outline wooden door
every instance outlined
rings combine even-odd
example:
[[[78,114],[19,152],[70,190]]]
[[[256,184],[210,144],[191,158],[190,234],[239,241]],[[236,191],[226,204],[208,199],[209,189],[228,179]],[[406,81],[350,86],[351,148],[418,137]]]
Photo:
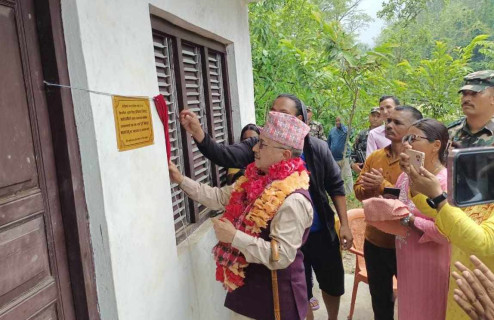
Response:
[[[36,32],[36,19],[33,0],[0,0],[0,320],[43,319],[75,319],[69,276],[64,233],[57,186],[55,164],[47,105],[44,93],[43,80],[38,39]]]

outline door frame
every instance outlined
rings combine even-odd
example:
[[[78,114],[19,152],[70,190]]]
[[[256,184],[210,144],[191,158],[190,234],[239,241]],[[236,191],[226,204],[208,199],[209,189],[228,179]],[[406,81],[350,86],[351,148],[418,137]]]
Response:
[[[58,88],[41,88],[45,93],[49,116],[55,159],[56,172],[65,238],[69,271],[76,318],[82,320],[100,320],[93,255],[85,195],[81,161],[71,91]],[[36,0],[35,5],[35,12],[43,75],[45,80],[53,83],[70,84],[61,12],[61,0]]]

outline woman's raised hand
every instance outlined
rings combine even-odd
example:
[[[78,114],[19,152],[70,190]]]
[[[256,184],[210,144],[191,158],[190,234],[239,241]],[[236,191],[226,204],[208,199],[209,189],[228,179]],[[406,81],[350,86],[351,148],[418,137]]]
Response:
[[[413,165],[409,165],[408,169],[409,171],[408,175],[410,180],[410,190],[414,193],[421,193],[425,195],[430,198],[434,198],[442,194],[443,190],[442,189],[439,181],[435,175],[428,171],[424,167],[420,167],[418,172]]]
[[[410,159],[409,155],[404,152],[400,153],[400,169],[408,175],[410,174],[410,163],[409,159]]]

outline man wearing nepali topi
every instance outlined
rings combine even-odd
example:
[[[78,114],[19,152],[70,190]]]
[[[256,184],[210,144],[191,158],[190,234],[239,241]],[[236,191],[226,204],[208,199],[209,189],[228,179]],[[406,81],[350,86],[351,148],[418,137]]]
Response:
[[[259,142],[253,148],[255,155],[255,161],[247,166],[245,174],[236,181],[234,185],[217,188],[202,184],[183,176],[173,163],[169,163],[170,178],[192,199],[214,210],[225,209],[221,218],[213,220],[215,233],[219,243],[212,249],[216,265],[216,279],[221,282],[227,291],[225,306],[233,311],[231,319],[279,319],[280,315],[283,320],[305,319],[307,312],[307,292],[302,253],[300,248],[307,239],[313,218],[312,204],[308,190],[309,184],[309,175],[304,162],[300,157],[304,146],[304,139],[311,128],[292,115],[270,111],[265,127],[261,131]]]

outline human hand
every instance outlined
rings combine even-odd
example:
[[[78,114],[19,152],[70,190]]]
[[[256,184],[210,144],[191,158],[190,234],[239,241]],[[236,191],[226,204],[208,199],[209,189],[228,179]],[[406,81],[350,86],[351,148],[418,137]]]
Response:
[[[370,172],[368,172],[364,173],[361,177],[363,187],[368,190],[372,190],[379,189],[382,184],[384,180],[384,178],[382,172],[383,172],[382,168],[379,168],[379,170],[373,168]]]
[[[348,225],[342,225],[339,231],[341,246],[344,250],[347,250],[351,248],[353,243],[353,236],[350,229]]]
[[[410,161],[410,156],[404,152],[400,153],[400,169],[410,177],[410,172],[411,168]],[[412,198],[413,197],[417,195],[417,192],[413,186],[413,183],[410,178],[409,183],[409,187]],[[407,144],[406,143],[405,149],[409,149],[412,147]]]
[[[215,231],[216,237],[220,242],[228,243],[232,243],[236,232],[237,231],[232,223],[228,220],[221,218],[214,218],[216,219],[212,219],[214,231]]]
[[[494,275],[476,256],[470,256],[470,259],[476,267],[476,268],[473,272],[459,262],[454,263],[458,270],[462,272],[461,276],[458,272],[453,272],[453,277],[455,278],[459,288],[454,290],[454,299],[458,304],[467,314],[470,318],[475,320],[486,319],[494,319]]]
[[[422,167],[417,171],[414,166],[410,166],[408,175],[410,180],[410,189],[413,194],[417,193],[421,193],[430,198],[434,198],[440,195],[443,191],[441,187],[440,183],[436,176],[431,173]]]
[[[176,165],[170,160],[168,163],[169,167],[169,172],[170,180],[174,183],[180,184],[183,180],[184,178],[180,171],[178,169]]]
[[[205,136],[205,134],[202,127],[196,114],[190,110],[186,109],[185,109],[180,112],[180,122],[181,124],[188,133],[191,134],[194,139],[198,142],[202,142]]]
[[[361,163],[353,163],[352,162],[351,167],[356,173],[360,173],[361,172],[361,168],[359,167],[363,164]]]
[[[401,153],[400,154],[400,162],[399,162],[401,170],[408,175],[410,174],[410,159],[409,155],[403,152]]]

